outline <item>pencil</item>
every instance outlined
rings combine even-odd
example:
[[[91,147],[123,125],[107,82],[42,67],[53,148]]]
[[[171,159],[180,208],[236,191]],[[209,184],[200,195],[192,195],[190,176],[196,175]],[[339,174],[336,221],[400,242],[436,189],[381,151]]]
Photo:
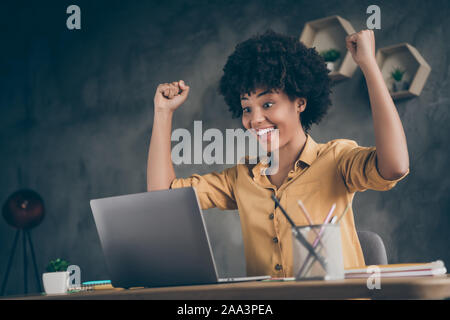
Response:
[[[347,212],[351,205],[351,202],[349,202],[343,213],[341,215],[336,222],[337,225],[344,216]]]
[[[308,222],[312,227],[313,223],[311,217],[306,209],[303,204],[301,200],[298,200],[298,204],[302,210],[302,212],[303,212],[305,216],[308,221]]]
[[[324,231],[325,225],[326,224],[328,223],[336,207],[336,203],[334,203],[331,208],[323,223],[318,236],[313,243],[313,247],[316,247],[320,238]]]
[[[300,200],[297,201],[299,202],[297,202],[305,216],[308,221],[309,225],[311,226],[315,225],[314,224],[312,220],[311,217],[303,204],[304,203]],[[317,238],[321,239],[320,238],[319,232],[315,229],[317,228],[312,228],[313,231],[316,235],[316,240]],[[323,246],[323,244],[321,240],[319,240],[321,245]]]

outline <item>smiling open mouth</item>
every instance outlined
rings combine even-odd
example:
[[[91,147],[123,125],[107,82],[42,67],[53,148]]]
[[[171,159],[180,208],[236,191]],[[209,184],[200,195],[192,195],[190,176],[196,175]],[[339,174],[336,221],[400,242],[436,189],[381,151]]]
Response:
[[[272,127],[271,127],[258,130],[255,131],[258,140],[265,142],[272,142],[272,141],[276,135],[277,137],[279,133],[279,131],[276,126]]]
[[[262,130],[257,130],[256,133],[258,136],[262,136],[266,134],[275,130],[277,128],[273,127],[270,127],[272,128],[260,129]]]

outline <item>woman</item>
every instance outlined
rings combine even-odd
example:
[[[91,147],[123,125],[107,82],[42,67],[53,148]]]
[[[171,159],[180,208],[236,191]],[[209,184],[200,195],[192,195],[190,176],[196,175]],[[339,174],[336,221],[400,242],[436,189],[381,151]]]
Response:
[[[373,31],[364,30],[346,37],[347,48],[364,74],[368,88],[375,132],[376,147],[360,147],[354,140],[336,139],[323,144],[316,143],[308,133],[311,125],[320,122],[330,106],[330,82],[324,61],[314,48],[307,48],[295,38],[268,31],[262,35],[257,35],[237,45],[225,66],[219,89],[234,117],[241,117],[243,126],[256,132],[260,138],[271,141],[271,129],[277,129],[279,136],[278,143],[269,147],[278,151],[278,172],[266,176],[262,170],[269,164],[261,160],[256,164],[243,163],[224,170],[203,175],[194,174],[188,178],[176,178],[171,159],[171,124],[173,113],[187,98],[190,87],[181,81],[159,85],[154,98],[155,114],[148,160],[147,181],[148,191],[192,186],[196,189],[202,209],[217,207],[224,210],[238,209],[241,221],[248,276],[269,275],[276,277],[294,277],[292,267],[292,239],[290,226],[279,208],[275,208],[271,195],[275,195],[297,225],[309,224],[297,203],[301,199],[311,216],[314,224],[322,224],[332,205],[337,204],[334,212],[341,213],[353,199],[355,192],[368,189],[379,190],[389,190],[409,173],[409,160],[405,135],[400,119],[375,59],[375,41]],[[353,212],[351,208],[341,221],[341,235],[344,263],[344,268],[363,267],[365,263],[355,226]]]

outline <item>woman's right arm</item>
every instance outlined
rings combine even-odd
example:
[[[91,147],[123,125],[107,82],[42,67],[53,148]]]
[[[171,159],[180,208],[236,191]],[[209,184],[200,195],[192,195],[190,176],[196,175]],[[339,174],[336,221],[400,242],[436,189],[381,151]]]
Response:
[[[176,177],[171,158],[171,141],[172,119],[174,111],[186,100],[189,92],[189,87],[181,80],[176,82],[160,84],[157,89],[154,100],[154,118],[151,138],[148,156],[147,169],[147,191],[151,191],[169,189],[171,183]]]

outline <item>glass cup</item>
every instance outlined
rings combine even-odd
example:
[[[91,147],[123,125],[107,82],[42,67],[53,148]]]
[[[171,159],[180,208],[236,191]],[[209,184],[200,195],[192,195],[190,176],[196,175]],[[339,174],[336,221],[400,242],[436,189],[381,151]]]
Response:
[[[327,280],[344,279],[344,269],[341,239],[340,224],[321,224],[323,225],[303,226],[292,228],[293,236],[293,273],[296,280],[313,280],[318,279]],[[310,244],[309,248],[314,250],[316,256],[310,252],[301,240],[297,239],[301,235]]]

